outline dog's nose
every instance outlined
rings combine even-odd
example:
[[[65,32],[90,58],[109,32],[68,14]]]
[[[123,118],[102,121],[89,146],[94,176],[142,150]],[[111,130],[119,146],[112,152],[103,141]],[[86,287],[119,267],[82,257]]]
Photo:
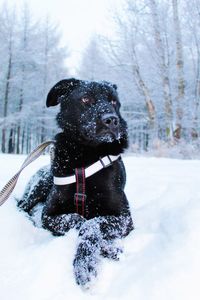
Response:
[[[101,119],[104,125],[108,128],[112,130],[116,130],[117,129],[119,125],[119,121],[118,117],[114,114],[107,114],[103,115]]]

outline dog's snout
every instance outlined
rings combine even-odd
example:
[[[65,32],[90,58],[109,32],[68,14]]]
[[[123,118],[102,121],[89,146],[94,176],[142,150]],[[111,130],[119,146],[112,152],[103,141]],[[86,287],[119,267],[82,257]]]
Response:
[[[118,128],[119,124],[119,121],[118,117],[114,114],[107,114],[103,115],[101,119],[104,125],[109,128],[114,129],[114,128]]]

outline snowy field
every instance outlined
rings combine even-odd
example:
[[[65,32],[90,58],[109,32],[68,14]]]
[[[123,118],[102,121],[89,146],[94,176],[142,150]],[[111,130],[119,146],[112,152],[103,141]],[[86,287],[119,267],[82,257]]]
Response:
[[[77,232],[72,230],[63,237],[54,237],[47,231],[34,227],[24,213],[18,211],[12,196],[0,209],[0,235],[1,239],[0,254],[0,300],[7,300],[88,300],[92,299],[105,300],[158,300],[200,300],[200,160],[181,160],[157,158],[138,158],[129,156],[124,158],[127,171],[127,180],[126,191],[128,196],[135,225],[135,231],[128,236],[123,242],[124,252],[119,262],[114,262],[104,258],[99,267],[99,275],[93,287],[88,291],[83,291],[74,282],[72,263],[75,252]],[[19,168],[25,156],[0,155],[0,190]],[[42,165],[46,164],[49,160],[48,156],[43,156],[26,169],[21,176],[14,192],[13,196],[20,197],[27,181],[34,172]]]

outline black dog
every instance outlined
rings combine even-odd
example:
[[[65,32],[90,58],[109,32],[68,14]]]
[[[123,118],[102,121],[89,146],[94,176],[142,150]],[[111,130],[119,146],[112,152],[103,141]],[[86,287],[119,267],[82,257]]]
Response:
[[[17,205],[30,214],[38,203],[43,203],[42,220],[43,227],[49,230],[55,235],[64,235],[69,229],[74,228],[79,229],[79,237],[77,251],[74,261],[74,270],[76,281],[79,285],[86,286],[97,273],[97,264],[101,256],[118,259],[118,255],[121,250],[114,243],[115,239],[127,236],[133,228],[133,224],[127,199],[124,192],[125,178],[125,169],[120,155],[127,146],[127,125],[119,113],[120,105],[117,93],[117,87],[107,82],[91,82],[73,79],[67,79],[59,82],[51,89],[47,97],[47,107],[60,104],[60,111],[57,116],[57,122],[62,131],[56,135],[55,140],[54,158],[50,170],[46,168],[41,169],[31,180],[22,199]]]

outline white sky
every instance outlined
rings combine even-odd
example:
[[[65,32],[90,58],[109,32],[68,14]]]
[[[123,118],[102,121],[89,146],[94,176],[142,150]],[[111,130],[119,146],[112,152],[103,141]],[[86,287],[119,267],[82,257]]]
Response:
[[[47,15],[58,24],[63,34],[63,43],[69,47],[71,54],[71,66],[74,67],[76,63],[80,58],[80,54],[87,44],[92,34],[97,33],[111,34],[112,28],[111,22],[109,22],[110,16],[108,11],[113,10],[113,7],[118,6],[123,0],[27,0],[28,3],[34,15],[41,18]],[[23,0],[0,0],[0,4],[4,2],[11,4],[19,5],[25,1]]]

